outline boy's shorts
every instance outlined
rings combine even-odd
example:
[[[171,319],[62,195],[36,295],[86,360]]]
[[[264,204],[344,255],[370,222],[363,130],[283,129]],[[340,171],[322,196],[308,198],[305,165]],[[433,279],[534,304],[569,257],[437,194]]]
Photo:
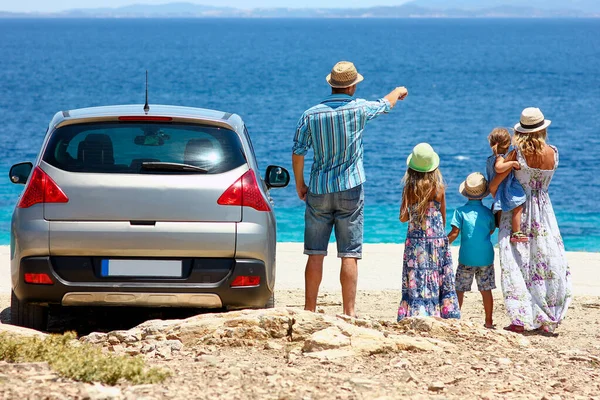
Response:
[[[307,196],[305,218],[305,247],[304,254],[311,255],[327,255],[328,246],[331,233],[334,228],[339,258],[362,258],[364,211],[364,192],[363,185],[348,190],[329,194],[317,195],[309,192]]]
[[[459,264],[457,270],[455,278],[455,287],[456,291],[464,292],[471,291],[471,287],[475,276],[479,292],[480,291],[489,291],[496,288],[495,281],[495,276],[494,265],[478,267],[471,267]]]

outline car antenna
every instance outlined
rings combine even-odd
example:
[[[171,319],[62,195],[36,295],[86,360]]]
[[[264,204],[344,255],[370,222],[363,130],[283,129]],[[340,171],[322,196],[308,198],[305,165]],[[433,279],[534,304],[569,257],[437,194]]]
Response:
[[[146,83],[145,98],[145,102],[144,109],[145,113],[148,113],[150,109],[149,107],[148,100],[148,72],[146,69]]]

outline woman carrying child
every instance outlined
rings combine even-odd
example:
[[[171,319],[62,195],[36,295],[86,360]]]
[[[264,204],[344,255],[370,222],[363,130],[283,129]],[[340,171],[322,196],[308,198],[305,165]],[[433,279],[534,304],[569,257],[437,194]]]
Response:
[[[517,161],[520,167],[514,174],[525,190],[526,200],[523,206],[521,229],[528,237],[528,242],[510,244],[512,217],[511,212],[503,213],[500,224],[499,239],[499,250],[502,288],[506,307],[511,323],[506,329],[515,332],[522,332],[527,329],[537,329],[543,332],[552,332],[563,319],[572,300],[571,278],[563,243],[548,191],[549,186],[559,161],[558,149],[546,143],[547,129],[551,124],[538,108],[527,108],[522,113],[520,121],[515,127],[515,150],[507,155],[506,161]],[[507,176],[507,172],[498,175],[490,185],[490,190],[493,194],[498,188],[499,183]]]
[[[446,216],[445,187],[439,167],[439,157],[428,143],[421,143],[415,147],[407,160],[408,167],[404,180],[400,218],[401,222],[409,222],[404,252],[402,290],[402,297],[398,311],[398,321],[410,316],[435,316],[445,318],[461,318],[455,287],[452,259],[445,229]]]

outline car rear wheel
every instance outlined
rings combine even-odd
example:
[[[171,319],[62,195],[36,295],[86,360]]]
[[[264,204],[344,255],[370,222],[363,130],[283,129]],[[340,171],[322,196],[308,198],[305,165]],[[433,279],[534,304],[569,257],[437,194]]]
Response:
[[[24,303],[19,300],[12,290],[11,297],[11,324],[37,330],[44,331],[47,329],[48,315],[48,308],[42,306]]]
[[[264,309],[265,307],[266,309],[270,308],[274,308],[275,306],[275,298],[274,293],[273,293],[265,305]]]

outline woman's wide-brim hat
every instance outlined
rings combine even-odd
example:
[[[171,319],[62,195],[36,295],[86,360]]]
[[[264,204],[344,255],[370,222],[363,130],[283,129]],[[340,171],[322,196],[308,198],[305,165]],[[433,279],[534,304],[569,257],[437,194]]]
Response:
[[[435,170],[439,167],[440,159],[438,154],[434,150],[430,144],[426,143],[420,143],[414,147],[412,153],[408,156],[407,161],[407,165],[409,168],[418,172],[431,172]]]
[[[459,192],[464,196],[470,199],[477,200],[482,199],[488,196],[490,192],[489,191],[488,183],[485,177],[480,172],[476,172],[469,175],[464,182],[461,183],[459,187]]]
[[[345,61],[341,61],[336,64],[332,69],[330,74],[325,78],[331,87],[336,88],[345,88],[350,87],[362,81],[363,81],[364,77],[357,72],[355,65],[351,62]]]
[[[520,118],[520,122],[515,125],[514,130],[519,133],[532,133],[540,131],[546,129],[551,123],[551,121],[546,119],[543,114],[539,108],[530,107],[523,110]]]

